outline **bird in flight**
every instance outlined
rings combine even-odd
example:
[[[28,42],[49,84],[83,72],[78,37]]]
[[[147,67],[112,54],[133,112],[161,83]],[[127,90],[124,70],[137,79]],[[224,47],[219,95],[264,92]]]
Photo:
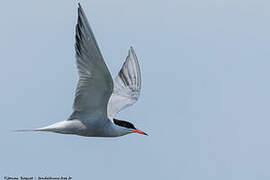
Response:
[[[114,118],[117,113],[126,107],[135,103],[139,98],[141,87],[141,76],[139,64],[133,48],[131,47],[128,53],[128,55],[114,82],[105,63],[86,16],[83,9],[79,3],[78,12],[78,16],[76,28],[76,41],[75,45],[76,55],[76,63],[79,76],[73,106],[73,112],[67,120],[61,121],[48,126],[31,130],[19,130],[22,131],[42,131],[66,134],[72,134],[91,137],[117,137],[132,133],[137,133],[147,135],[146,133],[136,128],[132,123]]]

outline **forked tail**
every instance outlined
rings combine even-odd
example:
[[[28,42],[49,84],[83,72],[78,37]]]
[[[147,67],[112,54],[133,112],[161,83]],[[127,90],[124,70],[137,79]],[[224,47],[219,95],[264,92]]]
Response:
[[[24,129],[22,130],[14,130],[11,132],[32,132],[43,131],[45,130],[39,129]]]

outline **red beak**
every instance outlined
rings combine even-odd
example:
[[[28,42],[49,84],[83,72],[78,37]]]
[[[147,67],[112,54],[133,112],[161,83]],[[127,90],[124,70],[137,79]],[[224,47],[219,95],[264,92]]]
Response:
[[[132,132],[141,134],[145,135],[149,135],[147,134],[146,133],[142,131],[137,129],[133,129]]]

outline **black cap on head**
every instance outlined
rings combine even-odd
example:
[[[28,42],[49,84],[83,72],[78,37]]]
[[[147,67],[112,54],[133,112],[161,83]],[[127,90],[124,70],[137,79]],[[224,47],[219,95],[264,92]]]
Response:
[[[132,123],[125,121],[121,120],[113,119],[114,123],[119,126],[132,129],[136,129],[134,125]]]

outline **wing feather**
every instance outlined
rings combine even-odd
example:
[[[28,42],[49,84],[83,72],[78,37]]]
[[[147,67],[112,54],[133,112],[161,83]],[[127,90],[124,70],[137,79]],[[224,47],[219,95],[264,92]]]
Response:
[[[73,108],[74,112],[69,119],[74,119],[77,115],[85,113],[90,114],[97,113],[106,117],[107,117],[107,106],[108,102],[113,90],[113,81],[109,71],[105,63],[87,19],[87,18],[82,8],[79,3],[78,12],[78,18],[76,28],[76,41],[75,45],[76,55],[76,63],[78,71],[79,77],[74,99]]]
[[[141,73],[137,57],[136,56],[134,49],[131,47],[129,51],[128,55],[124,63],[115,80],[114,85],[114,89],[113,93],[110,98],[108,105],[107,114],[108,112],[108,117],[112,120],[118,112],[127,107],[135,103],[138,99],[140,95],[141,87]]]

